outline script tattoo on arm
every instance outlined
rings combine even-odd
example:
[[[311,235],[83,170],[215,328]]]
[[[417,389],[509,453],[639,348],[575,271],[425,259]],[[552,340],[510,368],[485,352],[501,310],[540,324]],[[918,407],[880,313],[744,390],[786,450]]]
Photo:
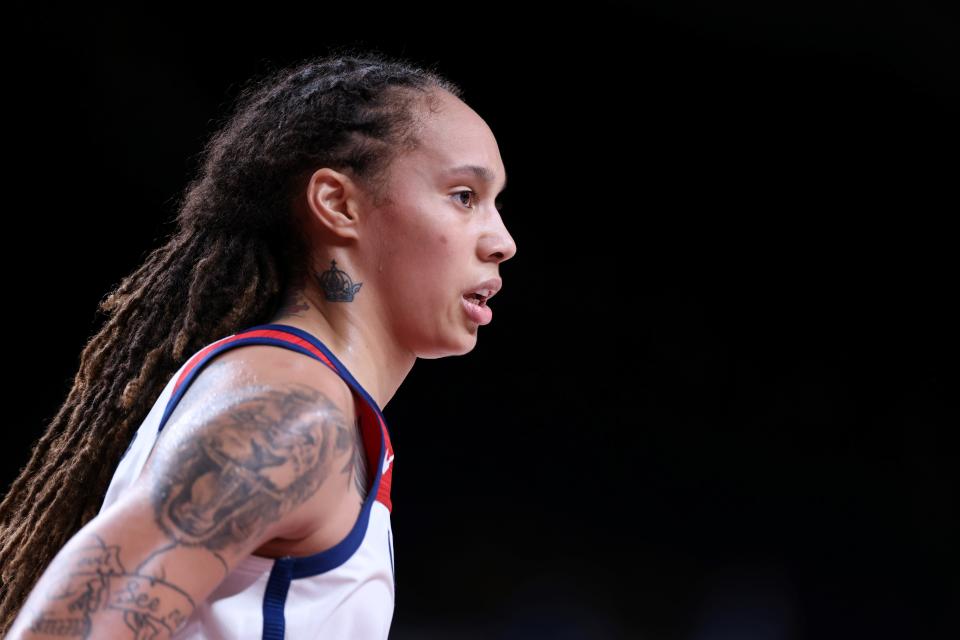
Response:
[[[187,624],[196,604],[187,591],[166,577],[175,567],[163,566],[178,552],[209,560],[212,553],[227,575],[230,569],[223,554],[262,536],[268,527],[309,498],[333,471],[331,460],[352,450],[349,462],[338,471],[358,478],[364,467],[358,425],[350,425],[339,408],[321,392],[306,385],[290,384],[281,389],[256,387],[256,394],[244,393],[239,401],[230,401],[229,408],[218,412],[216,420],[202,426],[173,446],[155,451],[156,457],[148,466],[154,522],[171,542],[154,551],[131,571],[121,564],[122,546],[109,543],[94,533],[84,535],[84,544],[52,562],[50,573],[56,576],[55,587],[32,594],[24,609],[29,631],[39,636],[88,638],[108,631],[95,629],[104,617],[121,615],[132,639],[169,638]]]
[[[38,636],[89,638],[95,631],[95,614],[112,611],[121,616],[130,631],[129,638],[168,638],[183,626],[195,606],[188,594],[159,576],[127,572],[119,558],[119,545],[107,545],[97,534],[91,534],[92,543],[72,552],[67,559],[69,566],[59,570],[68,572],[67,578],[58,582],[63,588],[47,596],[42,612],[29,618],[29,631]]]

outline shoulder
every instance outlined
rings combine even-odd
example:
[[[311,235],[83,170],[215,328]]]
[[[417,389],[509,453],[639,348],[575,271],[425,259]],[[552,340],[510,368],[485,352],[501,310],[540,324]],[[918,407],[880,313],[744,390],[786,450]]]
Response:
[[[337,504],[341,491],[337,476],[355,451],[355,404],[348,384],[326,365],[300,353],[266,345],[247,345],[224,351],[204,367],[182,397],[144,467],[137,484],[155,499],[158,513],[168,513],[175,503],[209,497],[211,513],[198,506],[194,509],[205,523],[231,518],[227,504],[236,506],[236,517],[243,522],[243,529],[263,542],[276,537],[295,537],[315,526],[316,516]]]
[[[219,354],[203,368],[180,401],[188,407],[194,399],[209,398],[211,394],[221,395],[237,393],[243,390],[260,387],[298,389],[322,402],[330,402],[340,410],[350,423],[355,419],[354,398],[350,387],[342,377],[323,362],[299,352],[277,346],[253,344],[233,348]]]
[[[251,345],[223,351],[202,369],[181,400],[194,396],[183,412],[158,439],[143,472],[121,499],[90,521],[57,555],[58,569],[49,575],[63,577],[71,571],[89,574],[90,570],[123,576],[123,584],[149,584],[157,604],[150,615],[137,617],[137,622],[178,632],[192,613],[243,560],[272,539],[296,538],[332,513],[344,491],[341,474],[351,453],[350,422],[343,412],[353,412],[352,395],[337,374],[318,361],[314,367],[307,356],[291,351],[288,358],[280,350]],[[130,616],[121,616],[114,599],[104,598],[103,614],[94,619],[104,637],[116,637],[130,626]],[[50,593],[70,591],[69,583],[51,587]]]

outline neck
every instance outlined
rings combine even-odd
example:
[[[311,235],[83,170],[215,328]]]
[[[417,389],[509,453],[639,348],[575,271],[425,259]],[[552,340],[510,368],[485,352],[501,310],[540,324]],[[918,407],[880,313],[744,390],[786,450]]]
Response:
[[[398,347],[390,335],[389,328],[379,320],[386,316],[374,308],[374,297],[358,295],[349,301],[332,301],[312,287],[291,287],[282,307],[268,322],[290,325],[305,330],[319,339],[337,357],[375,401],[381,410],[386,406],[415,363],[416,355]]]

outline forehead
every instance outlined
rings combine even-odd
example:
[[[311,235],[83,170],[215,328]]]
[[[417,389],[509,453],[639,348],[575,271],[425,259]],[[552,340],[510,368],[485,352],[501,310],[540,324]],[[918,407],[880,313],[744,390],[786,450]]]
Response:
[[[448,177],[472,177],[488,183],[505,185],[506,176],[496,139],[486,122],[467,105],[455,97],[442,99],[434,110],[424,112],[418,136],[420,144],[406,160],[409,167],[415,166],[433,176]]]

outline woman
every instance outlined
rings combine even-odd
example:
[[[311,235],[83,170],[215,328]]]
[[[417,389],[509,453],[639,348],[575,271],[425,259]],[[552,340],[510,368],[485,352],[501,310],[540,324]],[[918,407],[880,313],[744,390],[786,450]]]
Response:
[[[465,354],[476,345],[478,327],[492,319],[486,300],[500,289],[499,264],[516,254],[516,245],[501,221],[497,199],[507,180],[495,138],[486,123],[459,98],[461,90],[436,73],[373,52],[322,57],[275,73],[243,90],[236,110],[206,147],[201,172],[184,193],[175,234],[99,305],[111,318],[85,348],[71,392],[0,506],[0,631],[14,638],[73,633],[96,637],[243,638],[388,637],[395,587],[389,492],[394,456],[381,412],[418,359]]]

